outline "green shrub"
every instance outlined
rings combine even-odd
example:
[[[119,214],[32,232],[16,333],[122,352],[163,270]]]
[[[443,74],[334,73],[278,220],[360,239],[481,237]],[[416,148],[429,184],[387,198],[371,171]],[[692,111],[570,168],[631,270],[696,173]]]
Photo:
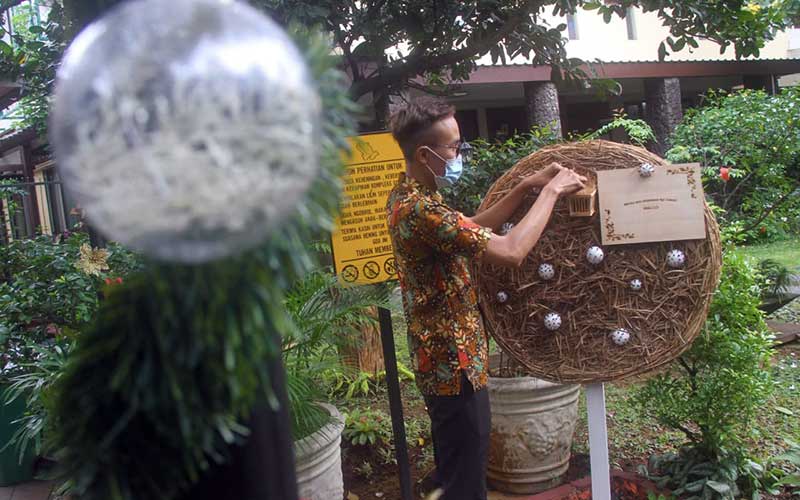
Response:
[[[789,88],[774,96],[761,91],[747,90],[731,94],[714,92],[707,94],[703,108],[688,110],[672,138],[673,148],[667,152],[667,159],[675,163],[700,162],[703,167],[704,186],[707,194],[721,209],[721,222],[741,235],[740,241],[775,240],[800,231],[800,196],[797,191],[800,181],[800,88]],[[723,175],[722,167],[726,169],[727,181]]]
[[[641,409],[664,425],[683,432],[688,440],[686,448],[678,454],[656,458],[651,465],[651,473],[663,473],[662,484],[675,488],[676,494],[693,493],[728,498],[736,493],[736,485],[746,473],[748,451],[746,441],[754,431],[750,425],[757,411],[771,395],[772,383],[769,367],[771,341],[761,312],[758,308],[760,301],[757,270],[733,250],[724,252],[721,282],[714,295],[705,327],[690,349],[673,364],[670,369],[653,377],[635,393],[635,401]]]
[[[605,139],[610,139],[612,133],[620,129],[625,132],[627,138],[627,142],[644,148],[648,143],[656,141],[655,133],[645,120],[628,118],[625,113],[615,113],[612,121],[593,132],[587,134],[581,138],[582,140]]]
[[[367,397],[378,394],[385,387],[386,371],[380,370],[374,372],[359,371],[355,373],[348,373],[341,365],[337,364],[321,373],[322,383],[329,388],[332,395],[341,395],[348,400],[360,397]],[[398,380],[414,381],[415,377],[414,373],[405,365],[397,361]]]
[[[773,462],[786,464],[786,470],[781,469],[782,473],[776,485],[786,487],[796,496],[800,495],[800,443],[795,442],[787,439],[786,443],[788,447],[787,451],[780,455],[772,459]]]
[[[348,440],[353,445],[382,445],[388,443],[391,438],[391,429],[389,416],[384,412],[379,410],[365,409],[355,409],[346,415],[345,427],[343,433],[343,437]]]
[[[0,310],[4,312],[0,318],[0,346],[4,347],[0,355],[0,380],[23,372],[35,356],[34,345],[50,344],[57,337],[74,338],[93,318],[99,304],[99,295],[109,287],[116,285],[141,265],[136,255],[116,244],[112,244],[104,251],[91,251],[87,234],[76,232],[58,236],[39,236],[33,239],[15,240],[6,245],[0,245]]]

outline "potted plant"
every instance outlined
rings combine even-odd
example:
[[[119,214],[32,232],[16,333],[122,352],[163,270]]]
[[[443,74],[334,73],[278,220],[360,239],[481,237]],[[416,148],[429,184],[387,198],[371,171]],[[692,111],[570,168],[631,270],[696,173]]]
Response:
[[[489,484],[498,491],[516,494],[531,494],[543,491],[559,485],[569,466],[571,445],[578,417],[579,385],[563,385],[528,376],[522,368],[502,354],[495,354],[490,357],[490,374],[488,386],[491,409],[491,428],[487,475]]]
[[[342,497],[344,492],[341,462],[341,437],[344,426],[344,418],[334,406],[324,403],[326,395],[319,383],[321,373],[339,361],[338,350],[342,343],[360,334],[360,327],[372,318],[368,311],[370,306],[389,307],[389,293],[384,285],[375,285],[355,287],[341,285],[330,269],[322,268],[308,274],[287,293],[286,307],[295,325],[294,332],[283,339],[282,354],[286,370],[298,486],[300,498],[311,500],[325,500]]]

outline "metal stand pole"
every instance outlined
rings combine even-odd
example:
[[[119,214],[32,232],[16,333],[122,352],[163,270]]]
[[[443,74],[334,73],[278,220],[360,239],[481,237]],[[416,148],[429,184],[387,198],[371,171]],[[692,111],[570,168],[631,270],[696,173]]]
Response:
[[[586,391],[589,435],[592,495],[593,500],[611,500],[609,456],[608,451],[608,441],[606,421],[606,411],[604,389],[604,383],[586,385]]]
[[[383,308],[378,308],[381,338],[386,375],[395,448],[395,455],[399,470],[399,476],[401,491],[401,499],[406,500],[412,500],[412,494],[410,470],[399,383],[390,310]]]

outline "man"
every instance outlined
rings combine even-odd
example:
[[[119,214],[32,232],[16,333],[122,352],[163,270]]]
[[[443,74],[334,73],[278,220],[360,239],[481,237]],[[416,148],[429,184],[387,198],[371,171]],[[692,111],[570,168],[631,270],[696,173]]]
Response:
[[[391,132],[402,149],[406,162],[406,172],[390,194],[387,206],[388,226],[392,238],[408,328],[408,339],[412,365],[430,417],[436,467],[436,478],[447,500],[484,500],[486,496],[485,476],[490,424],[489,404],[487,392],[488,344],[477,303],[477,294],[469,271],[471,264],[480,260],[497,265],[520,266],[541,235],[559,196],[581,189],[587,179],[554,163],[538,174],[525,178],[507,195],[491,208],[471,218],[447,207],[437,189],[455,182],[461,174],[463,145],[452,107],[436,99],[422,98],[408,104],[394,113],[390,121]],[[534,190],[542,190],[526,216],[505,236],[492,233],[507,221],[527,194]]]

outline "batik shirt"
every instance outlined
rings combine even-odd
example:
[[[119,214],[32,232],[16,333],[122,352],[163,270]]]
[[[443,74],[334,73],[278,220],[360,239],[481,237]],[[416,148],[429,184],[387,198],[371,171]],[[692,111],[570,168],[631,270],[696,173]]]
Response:
[[[440,194],[403,175],[389,196],[387,207],[388,222],[403,298],[404,313],[407,321],[409,349],[418,387],[424,395],[456,395],[460,393],[462,371],[477,391],[487,385],[488,345],[477,303],[477,294],[470,272],[470,266],[484,255],[492,233],[490,229],[474,224],[461,213],[450,208],[445,204]]]

